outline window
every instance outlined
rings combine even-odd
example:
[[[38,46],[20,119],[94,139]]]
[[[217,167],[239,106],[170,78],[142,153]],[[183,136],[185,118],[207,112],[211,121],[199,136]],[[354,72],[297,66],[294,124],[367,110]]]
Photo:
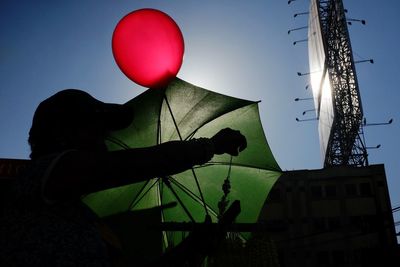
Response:
[[[332,231],[332,230],[336,230],[340,228],[341,226],[340,218],[338,217],[331,217],[327,219],[328,227],[328,229]]]
[[[335,266],[342,265],[345,263],[345,255],[344,251],[333,251],[332,253],[332,257],[333,263]]]
[[[329,255],[328,251],[318,251],[316,255],[317,263],[318,265],[322,265],[324,266],[328,264],[329,264]]]
[[[360,229],[362,226],[363,221],[362,216],[349,216],[350,221],[350,225],[352,229]]]
[[[325,188],[326,197],[327,197],[331,198],[336,197],[337,193],[336,192],[336,185],[327,185]]]
[[[357,194],[357,188],[355,184],[346,184],[345,187],[345,191],[347,196],[356,196]]]
[[[372,193],[370,183],[362,183],[358,186],[360,186],[360,195],[363,196],[368,196],[372,195]]]
[[[302,220],[301,220],[303,224],[308,224],[309,223],[309,219],[307,218],[302,218]]]
[[[322,187],[318,185],[319,186],[311,186],[311,194],[314,199],[318,199],[322,198]]]
[[[325,218],[314,218],[313,221],[313,227],[316,232],[323,231],[327,230],[326,229]]]
[[[379,219],[377,215],[363,215],[365,216],[361,216],[361,223],[360,228],[365,231],[375,231],[379,226]]]

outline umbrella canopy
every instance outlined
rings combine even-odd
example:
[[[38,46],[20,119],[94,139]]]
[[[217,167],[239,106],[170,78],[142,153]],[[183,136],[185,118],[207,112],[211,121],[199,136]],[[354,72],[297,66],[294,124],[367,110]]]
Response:
[[[130,211],[145,211],[152,210],[156,212],[152,219],[162,222],[203,222],[206,213],[210,214],[213,221],[217,221],[218,211],[218,203],[224,194],[221,188],[231,167],[230,178],[231,189],[228,196],[231,201],[237,199],[241,201],[241,212],[236,221],[246,223],[255,223],[259,213],[271,188],[280,175],[281,171],[271,152],[262,127],[259,115],[258,102],[250,101],[227,96],[197,87],[179,79],[174,79],[165,90],[148,90],[125,104],[133,107],[135,118],[131,125],[126,129],[113,133],[112,137],[113,141],[108,144],[111,150],[151,146],[172,140],[186,140],[202,137],[211,137],[226,126],[239,131],[247,138],[248,146],[239,156],[231,158],[228,154],[214,156],[212,160],[206,164],[169,177],[167,177],[171,187],[167,187],[162,177],[150,177],[150,180],[90,194],[84,198],[84,202],[90,207],[101,217],[105,217]],[[181,238],[168,239],[164,233],[163,240],[165,246],[178,243]],[[165,209],[159,208],[172,202],[178,202],[177,206]]]

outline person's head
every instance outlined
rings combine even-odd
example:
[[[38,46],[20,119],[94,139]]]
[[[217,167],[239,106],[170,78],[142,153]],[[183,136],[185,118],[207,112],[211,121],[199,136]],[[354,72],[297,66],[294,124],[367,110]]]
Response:
[[[30,157],[34,159],[47,154],[55,153],[70,149],[84,149],[96,151],[102,151],[106,150],[104,139],[108,132],[125,128],[132,122],[133,117],[133,113],[132,109],[125,105],[104,103],[94,98],[86,92],[75,89],[67,89],[57,93],[40,103],[34,115],[28,141],[31,147],[31,153]]]

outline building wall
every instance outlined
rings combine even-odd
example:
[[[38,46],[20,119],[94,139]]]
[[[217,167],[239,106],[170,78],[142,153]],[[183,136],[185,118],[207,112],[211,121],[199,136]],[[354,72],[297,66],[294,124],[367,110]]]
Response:
[[[0,216],[3,212],[3,206],[5,202],[6,202],[10,184],[12,183],[13,179],[27,167],[29,163],[29,160],[15,159],[8,159],[0,158]]]
[[[282,266],[373,266],[380,265],[395,253],[397,242],[387,185],[384,165],[373,165],[366,167],[357,168],[351,167],[337,167],[318,170],[305,170],[285,172],[275,185],[268,197],[259,219],[261,223],[267,224],[273,230],[267,233],[275,242],[279,252]]]

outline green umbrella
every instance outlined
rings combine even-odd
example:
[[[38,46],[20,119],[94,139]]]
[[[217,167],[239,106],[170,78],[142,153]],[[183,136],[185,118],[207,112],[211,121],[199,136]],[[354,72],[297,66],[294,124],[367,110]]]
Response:
[[[258,215],[271,188],[280,175],[281,171],[272,154],[265,137],[259,115],[258,102],[250,101],[227,96],[198,87],[176,78],[165,90],[148,90],[125,104],[133,107],[135,116],[131,125],[126,129],[113,133],[109,148],[113,150],[151,146],[172,140],[188,140],[192,138],[211,137],[220,130],[227,127],[238,130],[247,137],[248,147],[238,156],[218,155],[206,164],[166,178],[154,177],[150,180],[90,194],[84,198],[84,202],[101,217],[110,217],[128,212],[142,215],[130,217],[125,215],[114,220],[128,221],[133,219],[157,222],[203,222],[207,213],[211,216],[213,221],[217,221],[219,211],[218,204],[224,194],[222,187],[228,174],[231,188],[227,198],[241,201],[241,212],[235,221],[242,223],[253,223],[257,221]],[[169,245],[175,245],[182,240],[181,236],[164,234],[155,237],[160,239],[164,249]],[[123,227],[119,227],[119,231],[129,231],[129,223]],[[161,208],[173,202],[179,203],[175,207]]]

